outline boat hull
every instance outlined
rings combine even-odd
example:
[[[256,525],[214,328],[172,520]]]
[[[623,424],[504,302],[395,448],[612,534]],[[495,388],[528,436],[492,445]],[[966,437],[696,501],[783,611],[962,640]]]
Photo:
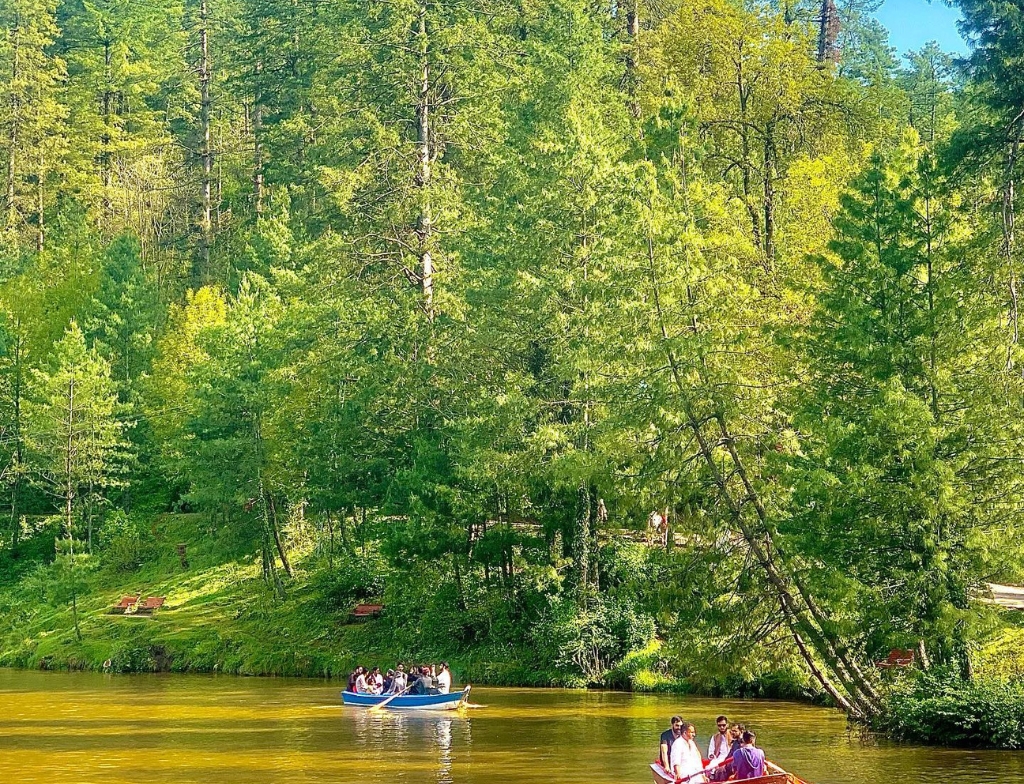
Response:
[[[429,695],[404,695],[393,698],[384,709],[427,711],[443,711],[456,709],[467,701],[471,689],[468,685],[463,691],[449,694]],[[343,704],[358,707],[372,707],[388,700],[390,695],[379,695],[359,694],[348,691],[342,691]]]
[[[783,773],[781,774],[772,774],[756,778],[743,780],[743,784],[794,784],[794,778],[788,774]],[[674,784],[675,778],[667,774],[663,767],[658,763],[652,763],[650,766],[655,784]],[[723,784],[730,784],[726,782]]]

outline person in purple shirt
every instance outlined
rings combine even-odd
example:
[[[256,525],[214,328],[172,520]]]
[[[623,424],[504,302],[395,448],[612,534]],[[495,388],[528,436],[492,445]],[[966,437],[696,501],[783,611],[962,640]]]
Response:
[[[735,772],[735,776],[737,780],[757,778],[765,775],[765,753],[755,745],[756,735],[753,731],[745,731],[742,736],[742,746],[733,753],[732,761]]]

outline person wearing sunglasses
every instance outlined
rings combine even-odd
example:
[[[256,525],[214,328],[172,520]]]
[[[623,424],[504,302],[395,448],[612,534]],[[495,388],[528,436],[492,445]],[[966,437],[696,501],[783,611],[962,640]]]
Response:
[[[712,736],[709,743],[707,757],[709,761],[707,767],[713,770],[711,776],[712,780],[724,780],[727,774],[723,766],[729,759],[732,753],[732,736],[729,730],[729,723],[726,716],[721,715],[716,718],[717,733]]]

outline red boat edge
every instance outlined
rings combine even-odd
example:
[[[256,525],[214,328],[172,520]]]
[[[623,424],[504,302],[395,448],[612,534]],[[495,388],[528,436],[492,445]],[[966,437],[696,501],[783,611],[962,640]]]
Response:
[[[743,784],[808,784],[801,779],[785,771],[771,763],[767,764],[777,771],[765,776],[743,780]],[[663,768],[659,761],[650,765],[655,784],[675,784],[676,779]]]

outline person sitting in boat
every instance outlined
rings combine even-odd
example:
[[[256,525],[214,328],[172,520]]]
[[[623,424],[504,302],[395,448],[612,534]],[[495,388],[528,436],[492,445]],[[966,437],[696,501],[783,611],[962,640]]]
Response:
[[[670,723],[670,728],[661,734],[660,743],[660,751],[659,758],[662,768],[667,772],[671,771],[671,749],[674,744],[682,735],[683,721],[680,716],[672,716]]]
[[[391,669],[388,669],[385,674],[383,684],[383,688],[382,693],[387,694],[393,693],[393,688],[395,671]]]
[[[369,678],[369,682],[374,694],[383,694],[384,678],[378,666],[375,666],[371,671]]]
[[[411,694],[422,695],[426,695],[437,694],[438,692],[433,678],[431,677],[429,667],[423,666],[419,668],[419,678],[414,684],[411,690]]]
[[[403,664],[398,664],[390,689],[387,689],[388,693],[401,693],[405,691],[408,685],[408,679]]]
[[[671,766],[670,770],[675,775],[676,779],[686,781],[690,784],[705,784],[706,778],[703,772],[704,767],[700,751],[695,741],[695,728],[692,723],[684,722],[681,736],[672,745],[670,757]]]
[[[355,692],[359,694],[374,694],[368,674],[364,667],[359,667],[355,685]]]
[[[733,755],[732,759],[735,772],[735,776],[737,780],[757,778],[765,775],[765,756],[763,751],[756,747],[756,734],[751,731],[744,731],[742,738],[742,745]]]
[[[742,736],[746,730],[745,725],[738,723],[732,725],[730,732],[732,739],[731,744],[730,755],[737,750],[742,746]]]
[[[708,748],[708,768],[713,770],[709,777],[714,781],[724,781],[728,776],[725,766],[732,753],[732,736],[729,729],[729,723],[727,717],[723,715],[719,715],[716,720],[718,732],[711,738]]]
[[[442,662],[440,666],[440,670],[436,678],[437,684],[437,688],[440,694],[448,694],[450,691],[452,680],[451,673],[447,662]]]
[[[357,683],[359,676],[364,674],[362,666],[357,666],[353,672],[349,675],[347,690],[350,692],[357,692]]]

